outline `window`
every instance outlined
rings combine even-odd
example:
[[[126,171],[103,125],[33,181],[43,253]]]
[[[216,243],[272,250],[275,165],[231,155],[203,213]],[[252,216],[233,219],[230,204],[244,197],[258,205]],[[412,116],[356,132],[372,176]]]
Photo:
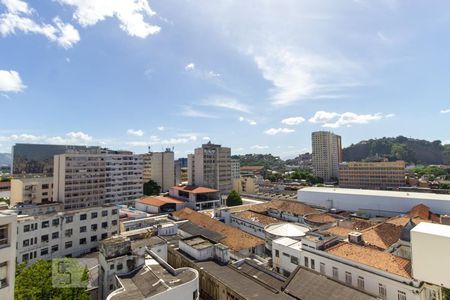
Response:
[[[57,252],[59,248],[58,245],[55,245],[51,247],[51,251],[52,253]]]
[[[315,260],[313,259],[311,259],[311,269],[315,270]]]
[[[193,293],[193,300],[197,300],[198,296],[198,290],[195,290]]]
[[[108,227],[108,223],[106,222],[102,222],[102,226],[101,224],[102,228],[107,228]]]
[[[297,257],[293,256],[291,256],[291,263],[296,264],[294,265],[298,265],[299,264],[298,259]]]
[[[48,228],[49,226],[49,221],[45,221],[41,223],[41,228]]]
[[[72,241],[69,241],[65,243],[65,249],[71,248],[72,246]]]
[[[352,285],[352,274],[349,272],[345,272],[345,280],[346,284],[351,285]]]
[[[325,264],[321,262],[320,263],[320,273],[325,274]]]
[[[91,226],[91,230],[94,231],[96,231],[98,226],[96,225],[98,224],[92,224]]]
[[[112,215],[116,215],[118,212],[118,210],[117,209],[113,209],[112,211]]]
[[[30,225],[25,225],[24,228],[24,232],[29,232],[30,230]]]
[[[408,299],[406,297],[406,293],[402,291],[398,291],[398,300],[404,300]]]
[[[96,236],[91,236],[91,242],[97,241],[97,236],[95,235]]]
[[[53,232],[52,235],[52,239],[58,239],[59,237],[59,232]]]
[[[30,241],[27,239],[23,241],[23,247],[26,247],[30,245]]]
[[[8,225],[4,225],[0,226],[0,248],[5,247],[9,245],[8,231],[9,229]]]
[[[44,248],[42,249],[41,250],[40,255],[43,256],[49,255],[48,254],[48,248]]]
[[[386,286],[380,283],[379,286],[379,294],[380,298],[385,299],[386,299],[387,292],[386,291]]]
[[[118,264],[117,265],[117,270],[119,271],[123,269],[123,265],[124,264],[120,263]]]
[[[357,280],[357,284],[359,289],[364,290],[365,286],[364,288],[364,278],[360,276],[359,276]]]
[[[65,219],[66,223],[72,223],[73,221],[73,216],[67,216]]]
[[[309,267],[309,261],[308,257],[304,257],[304,265],[305,267]]]
[[[87,218],[87,214],[81,214],[80,216],[80,220],[86,220]]]
[[[104,217],[108,216],[108,212],[109,211],[105,210],[103,211],[102,212],[102,217]]]
[[[47,234],[42,236],[41,237],[41,242],[47,243],[49,240],[49,235]]]
[[[52,222],[53,227],[54,226],[58,226],[59,224],[59,219],[53,219]]]
[[[284,252],[282,252],[282,255],[288,257],[290,257],[290,255]]]
[[[80,229],[80,233],[86,232],[87,229],[86,226],[81,226]]]
[[[278,257],[279,257],[279,250],[275,250],[275,256]]]
[[[107,233],[103,233],[101,236],[101,238],[102,240],[107,238]]]
[[[73,229],[68,229],[66,230],[65,231],[65,236],[68,237],[72,236],[73,233]]]
[[[113,226],[116,226],[117,224],[117,220],[113,220],[112,223]]]
[[[22,261],[28,261],[29,259],[29,254],[24,254],[22,257]]]
[[[97,212],[92,212],[91,215],[91,219],[93,219],[97,218],[98,214]]]
[[[4,263],[0,263],[0,290],[8,285],[7,278],[8,270],[7,266],[7,262],[2,262]]]
[[[110,270],[113,270],[114,268],[114,264],[111,264],[110,266]]]
[[[333,266],[332,271],[333,278],[338,279],[339,279],[338,269],[335,267],[334,268]]]
[[[87,243],[86,238],[83,238],[79,240],[80,245],[83,245]]]

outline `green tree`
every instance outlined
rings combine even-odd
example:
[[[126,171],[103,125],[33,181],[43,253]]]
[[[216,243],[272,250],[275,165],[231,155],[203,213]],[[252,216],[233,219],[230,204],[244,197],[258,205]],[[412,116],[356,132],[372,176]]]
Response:
[[[228,206],[233,206],[242,205],[242,199],[238,192],[237,192],[234,190],[232,190],[228,196],[226,200],[227,207]]]
[[[17,265],[15,284],[15,299],[20,300],[36,300],[40,299],[63,300],[69,299],[78,300],[89,300],[90,296],[85,287],[69,287],[59,288],[52,285],[52,265],[51,261],[39,260],[28,266],[24,264]]]
[[[450,300],[450,290],[445,288],[442,288],[443,296],[443,300]]]
[[[151,180],[146,183],[144,183],[143,190],[143,194],[148,196],[155,195],[159,195],[161,191],[161,188],[155,181]]]

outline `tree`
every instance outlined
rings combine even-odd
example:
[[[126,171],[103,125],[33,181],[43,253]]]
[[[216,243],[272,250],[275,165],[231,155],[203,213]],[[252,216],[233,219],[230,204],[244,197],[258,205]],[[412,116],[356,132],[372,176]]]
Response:
[[[146,183],[144,183],[143,190],[143,194],[147,196],[155,195],[159,195],[161,191],[161,188],[155,181],[151,180]]]
[[[16,270],[15,291],[15,295],[14,299],[23,300],[54,299],[63,300],[67,299],[80,300],[90,300],[90,295],[86,290],[87,284],[86,282],[86,287],[64,287],[62,288],[54,286],[52,280],[52,261],[39,260],[28,266],[24,263],[17,266]],[[84,276],[83,278],[86,279],[85,269],[80,269]]]
[[[234,190],[232,190],[228,196],[226,200],[227,207],[228,206],[233,206],[242,205],[242,199],[238,192],[237,192]]]

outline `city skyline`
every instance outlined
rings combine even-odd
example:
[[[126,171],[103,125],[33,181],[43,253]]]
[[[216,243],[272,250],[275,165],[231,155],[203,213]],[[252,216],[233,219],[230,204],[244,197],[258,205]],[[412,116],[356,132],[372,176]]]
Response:
[[[230,147],[233,154],[254,153],[272,153],[286,159],[311,150],[311,131],[330,130],[341,136],[343,146],[372,138],[401,135],[450,143],[450,92],[446,80],[450,75],[447,65],[450,3],[436,1],[434,5],[418,3],[412,6],[400,1],[389,0],[376,2],[359,1],[312,3],[303,1],[261,2],[257,5],[232,1],[224,3],[131,0],[118,4],[105,5],[100,1],[59,0],[38,3],[18,0],[0,0],[0,106],[3,112],[0,133],[0,152],[9,152],[14,143],[87,144],[144,153],[150,145],[154,151],[175,146],[175,157],[184,157],[200,145],[208,141]]]

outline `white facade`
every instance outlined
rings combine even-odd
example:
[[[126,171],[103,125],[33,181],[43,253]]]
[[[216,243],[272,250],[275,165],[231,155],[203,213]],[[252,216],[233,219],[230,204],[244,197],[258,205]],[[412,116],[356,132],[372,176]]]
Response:
[[[76,257],[90,252],[97,249],[100,241],[109,237],[119,232],[119,227],[118,220],[119,216],[117,207],[112,205],[97,207],[36,216],[18,215],[17,230],[18,234],[17,241],[17,262],[21,263],[25,261],[33,262],[39,259],[51,259],[57,257],[71,256]]]
[[[19,203],[24,203],[28,204],[32,203],[39,204],[44,203],[48,203],[53,201],[53,177],[32,177],[30,178],[16,178],[11,180],[11,205],[13,206]]]
[[[241,178],[240,177],[240,163],[238,159],[231,159],[231,176],[232,180]]]
[[[297,196],[299,201],[312,205],[328,208],[335,208],[339,210],[352,211],[363,211],[370,214],[379,215],[393,216],[409,212],[415,205],[423,204],[429,207],[432,212],[440,214],[446,214],[450,213],[450,195],[440,194],[390,191],[368,190],[364,190],[337,188],[308,187],[299,190]]]
[[[84,152],[78,151],[73,153],[69,152],[64,154],[54,156],[54,197],[60,202],[64,203],[64,209],[75,209],[96,206],[109,203],[124,204],[133,204],[134,200],[142,196],[143,192],[143,161],[142,156],[132,154],[131,152],[121,151],[114,151],[94,148]]]
[[[342,152],[341,137],[330,132],[322,131],[317,132],[312,132],[312,163],[314,175],[321,178],[325,181],[328,181],[333,178],[338,178],[339,172],[339,163],[342,162]]]
[[[420,280],[450,289],[450,277],[449,273],[450,267],[449,253],[450,249],[450,226],[423,222],[415,226],[411,231],[412,261],[412,268],[414,277]]]
[[[12,211],[8,210],[0,211],[0,299],[13,299],[14,297],[15,274],[16,258],[16,251],[15,247],[17,236],[17,215]]]
[[[169,188],[175,185],[175,173],[174,152],[167,148],[165,152],[153,152],[147,153],[143,155],[144,168],[143,179],[145,183],[151,180],[155,181],[161,188],[161,192],[167,192]]]

